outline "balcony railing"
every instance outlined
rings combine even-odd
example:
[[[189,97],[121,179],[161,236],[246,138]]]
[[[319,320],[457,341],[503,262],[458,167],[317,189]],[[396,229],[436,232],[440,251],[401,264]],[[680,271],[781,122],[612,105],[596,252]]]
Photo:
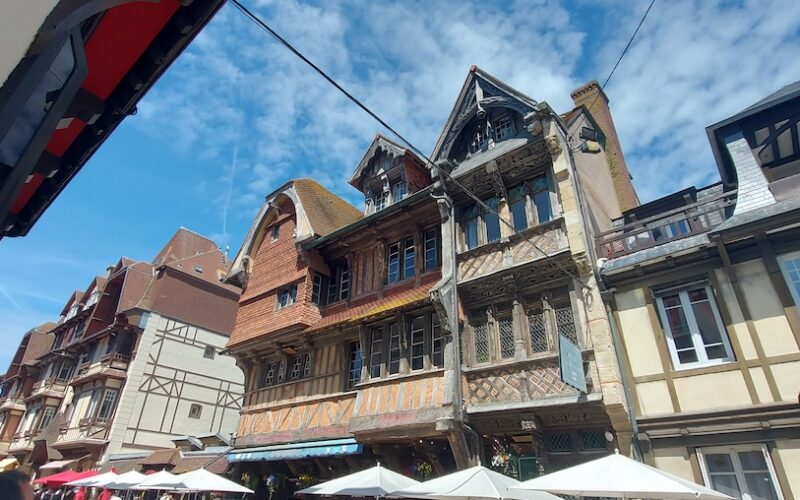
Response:
[[[598,257],[612,259],[677,240],[707,232],[724,221],[729,217],[729,209],[736,203],[736,191],[733,190],[650,217],[623,225],[598,235],[596,239]]]
[[[70,383],[82,382],[91,377],[104,374],[109,370],[117,370],[123,372],[127,371],[131,358],[129,355],[125,355],[118,353],[113,353],[102,356],[99,361],[92,363],[85,363],[78,366],[75,374]]]
[[[79,421],[77,427],[70,427],[68,423],[59,427],[59,434],[56,440],[57,444],[88,439],[99,440],[103,440],[107,439],[110,422],[103,423],[91,418],[86,418]]]

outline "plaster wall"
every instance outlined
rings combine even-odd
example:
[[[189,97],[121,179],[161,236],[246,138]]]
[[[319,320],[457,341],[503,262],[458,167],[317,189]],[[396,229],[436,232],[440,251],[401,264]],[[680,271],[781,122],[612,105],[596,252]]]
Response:
[[[650,325],[650,318],[645,297],[646,289],[642,288],[634,289],[620,292],[615,295],[616,308],[620,322],[620,332],[623,336],[632,373],[636,377],[663,373],[665,368],[662,364],[659,356],[655,338]]]
[[[734,268],[742,287],[747,305],[753,318],[753,324],[766,357],[795,353],[799,352],[798,347],[786,317],[785,312],[770,280],[769,274],[761,260],[744,262]]]
[[[786,474],[787,484],[782,485],[784,496],[789,499],[789,493],[795,498],[800,498],[800,439],[784,440],[775,442],[775,452],[781,463]]]
[[[219,353],[225,346],[227,336],[190,325],[153,313],[146,313],[142,320],[143,334],[138,350],[129,370],[127,384],[119,402],[105,455],[141,451],[156,447],[172,447],[171,437],[177,435],[193,435],[210,432],[218,432],[226,436],[235,432],[238,422],[244,378],[233,357]],[[192,405],[201,405],[199,417],[189,416]],[[213,358],[205,357],[206,347],[213,349]]]
[[[674,381],[679,403],[682,411],[696,411],[720,409],[734,407],[751,405],[752,401],[749,397],[741,371],[737,370],[718,373],[708,373],[695,376],[678,378]]]
[[[687,449],[680,447],[674,448],[665,448],[653,450],[653,465],[658,468],[693,482],[699,479],[694,477]]]

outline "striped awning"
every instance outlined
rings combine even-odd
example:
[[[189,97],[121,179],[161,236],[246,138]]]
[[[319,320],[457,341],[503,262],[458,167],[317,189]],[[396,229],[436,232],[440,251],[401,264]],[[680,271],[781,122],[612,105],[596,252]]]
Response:
[[[294,460],[308,458],[338,456],[358,454],[362,452],[363,446],[351,438],[296,443],[243,449],[231,451],[228,456],[228,463],[243,462],[275,461],[282,460]]]

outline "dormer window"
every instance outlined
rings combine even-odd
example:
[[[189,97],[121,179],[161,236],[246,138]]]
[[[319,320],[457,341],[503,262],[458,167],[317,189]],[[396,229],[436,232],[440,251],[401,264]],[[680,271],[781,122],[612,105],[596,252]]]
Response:
[[[493,148],[497,143],[511,138],[515,136],[517,131],[514,117],[509,111],[492,117],[488,116],[484,118],[476,118],[471,129],[469,138],[469,153],[473,154]]]
[[[66,321],[74,317],[75,317],[78,312],[79,308],[79,304],[73,304],[75,305],[71,306],[65,318],[65,322]]]
[[[374,202],[375,210],[376,212],[382,210],[387,206],[388,198],[389,193],[387,191],[383,191],[375,195]]]
[[[474,153],[488,149],[490,144],[491,130],[490,123],[487,121],[479,121],[472,134],[471,152]]]
[[[493,129],[495,137],[495,141],[499,142],[512,137],[515,136],[514,123],[510,115],[505,115],[493,121]]]
[[[407,187],[405,179],[401,179],[401,180],[395,183],[392,187],[392,202],[397,203],[405,197],[407,191]]]
[[[85,310],[89,308],[98,302],[101,292],[100,290],[94,290],[91,294],[89,298],[83,308]]]

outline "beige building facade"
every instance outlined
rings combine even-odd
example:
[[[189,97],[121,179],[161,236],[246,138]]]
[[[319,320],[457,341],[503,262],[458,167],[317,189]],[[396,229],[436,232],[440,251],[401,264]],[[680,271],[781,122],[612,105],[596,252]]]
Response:
[[[603,281],[634,410],[636,439],[646,462],[739,498],[791,499],[800,497],[800,316],[797,311],[800,297],[800,223],[798,124],[800,85],[795,83],[734,116],[707,129],[723,182],[700,189],[690,188],[624,212],[611,229],[596,238]]]

